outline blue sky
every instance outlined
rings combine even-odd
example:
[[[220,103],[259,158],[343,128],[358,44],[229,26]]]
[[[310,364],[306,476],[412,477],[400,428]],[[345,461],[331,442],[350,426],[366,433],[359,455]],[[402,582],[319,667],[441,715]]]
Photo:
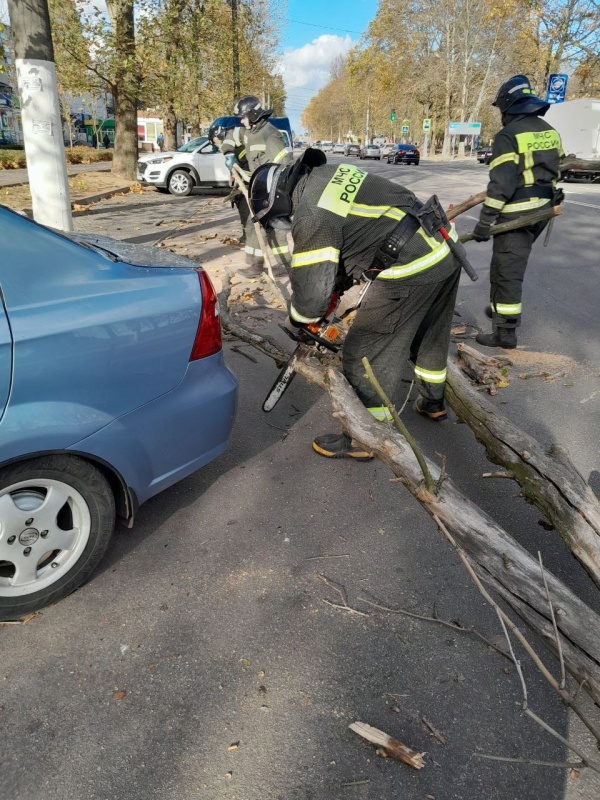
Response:
[[[288,95],[287,111],[296,132],[301,133],[300,119],[302,111],[310,99],[328,81],[330,64],[336,56],[347,53],[350,48],[360,40],[361,35],[375,15],[378,4],[377,0],[287,0],[286,26],[282,37],[283,49],[281,62],[284,82]]]

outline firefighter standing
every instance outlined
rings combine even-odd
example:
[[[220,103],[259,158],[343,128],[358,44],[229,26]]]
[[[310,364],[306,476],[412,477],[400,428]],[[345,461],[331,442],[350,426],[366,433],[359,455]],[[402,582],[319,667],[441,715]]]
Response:
[[[287,146],[283,133],[267,120],[272,114],[272,109],[264,109],[256,96],[247,95],[240,98],[234,108],[234,114],[240,117],[243,127],[241,139],[244,149],[250,175],[260,166],[267,163],[289,164],[292,160],[292,150]],[[251,219],[246,223],[245,250],[247,263],[256,267],[262,267],[264,259]],[[279,248],[274,249],[275,254],[284,255],[285,246],[282,242]]]
[[[233,165],[237,164],[247,173],[249,168],[247,163],[245,146],[242,139],[242,131],[241,127],[227,128],[214,125],[209,129],[208,136],[210,141],[221,150],[225,158],[226,165],[231,172]],[[232,206],[237,208],[242,229],[241,242],[245,244],[246,236],[246,228],[249,216],[248,204],[240,191],[234,187],[234,179],[231,175],[230,182],[232,189],[230,196]]]
[[[292,243],[290,324],[298,326],[318,321],[325,315],[336,282],[340,277],[357,279],[364,274],[373,280],[343,346],[343,371],[364,404],[379,421],[391,418],[363,373],[362,358],[366,355],[386,392],[395,403],[400,402],[402,370],[408,358],[412,362],[419,392],[415,410],[436,422],[445,418],[444,393],[451,322],[461,269],[439,232],[431,234],[421,227],[413,212],[422,206],[410,190],[379,176],[369,174],[353,164],[327,165],[321,151],[310,149],[292,166],[264,165],[252,177],[250,193],[253,214],[265,227],[291,218]],[[312,446],[318,453],[332,458],[349,457],[367,461],[372,455],[354,446],[346,433],[316,437]],[[399,245],[390,259],[390,242]]]
[[[526,76],[518,74],[502,84],[493,103],[501,111],[503,127],[494,139],[490,164],[490,177],[480,218],[474,230],[475,241],[488,241],[492,224],[508,221],[530,211],[537,210],[560,202],[563,193],[554,189],[559,176],[559,160],[563,153],[560,137],[556,130],[541,118],[550,106],[535,95]],[[547,220],[517,230],[494,236],[492,258],[490,268],[490,306],[486,311],[492,318],[493,330],[491,334],[478,333],[476,340],[480,344],[491,347],[515,348],[517,344],[516,328],[520,326],[522,305],[521,300],[523,279],[532,246],[547,224]]]

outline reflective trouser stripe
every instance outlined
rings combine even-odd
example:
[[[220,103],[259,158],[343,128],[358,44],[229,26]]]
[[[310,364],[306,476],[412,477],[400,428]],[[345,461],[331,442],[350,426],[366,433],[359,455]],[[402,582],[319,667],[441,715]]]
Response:
[[[446,375],[447,371],[445,368],[442,370],[427,370],[415,364],[414,371],[416,376],[423,381],[429,383],[444,383],[446,380]]]
[[[321,319],[320,317],[312,318],[306,317],[302,315],[294,308],[293,303],[290,306],[290,317],[297,322],[308,324],[317,322]]]
[[[277,255],[289,253],[289,249],[287,245],[283,245],[285,246],[273,247],[271,248],[271,252],[275,255]]]
[[[511,153],[504,154],[494,159],[490,162],[489,167],[490,171],[494,168],[504,163],[511,162],[518,164],[519,159],[517,153],[513,152],[509,152]]]
[[[237,156],[240,161],[244,159],[246,155],[246,151],[247,150],[243,149],[238,153],[238,156]]]
[[[299,253],[294,253],[292,257],[292,267],[302,267],[321,263],[327,261],[337,264],[339,261],[340,250],[332,247],[326,247],[311,251],[307,251]]]
[[[384,406],[378,407],[368,407],[367,410],[379,421],[391,421],[392,417],[391,413],[388,408]]]
[[[513,316],[521,314],[522,310],[522,303],[507,304],[501,303],[492,304],[492,311],[499,315],[506,316]]]
[[[423,271],[433,266],[441,261],[450,254],[450,249],[445,242],[440,244],[429,254],[404,265],[393,266],[382,271],[377,277],[378,280],[383,279],[387,280],[403,278]]]
[[[543,207],[550,203],[550,199],[546,198],[532,198],[528,200],[520,202],[512,203],[505,205],[503,209],[503,213],[511,213],[524,212],[538,209]]]
[[[263,256],[263,253],[261,249],[252,248],[251,246],[245,245],[244,250],[247,254],[252,255],[259,256]]]
[[[500,210],[504,209],[505,205],[505,201],[498,200],[494,198],[486,197],[484,201],[484,205],[485,205],[496,210]]]
[[[227,144],[231,145],[235,147],[236,146],[236,142],[232,139],[229,139],[227,138],[223,140],[223,145]]]
[[[254,144],[249,147],[250,152],[256,151],[260,151],[263,152],[267,149],[265,144]]]

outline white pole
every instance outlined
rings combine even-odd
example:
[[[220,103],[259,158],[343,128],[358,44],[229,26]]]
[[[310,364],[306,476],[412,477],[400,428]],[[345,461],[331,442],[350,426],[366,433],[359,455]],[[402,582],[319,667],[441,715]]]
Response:
[[[15,0],[8,0],[9,14],[15,42],[15,62],[21,106],[22,125],[33,214],[35,220],[45,225],[67,231],[73,230],[73,226],[61,119],[49,18],[47,0],[29,0],[26,4]]]

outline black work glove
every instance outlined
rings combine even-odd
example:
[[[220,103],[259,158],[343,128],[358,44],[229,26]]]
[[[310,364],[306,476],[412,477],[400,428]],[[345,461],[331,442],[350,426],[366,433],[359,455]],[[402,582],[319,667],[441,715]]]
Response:
[[[472,234],[473,238],[476,242],[484,242],[488,241],[491,237],[491,223],[479,221],[476,225],[474,229]]]

